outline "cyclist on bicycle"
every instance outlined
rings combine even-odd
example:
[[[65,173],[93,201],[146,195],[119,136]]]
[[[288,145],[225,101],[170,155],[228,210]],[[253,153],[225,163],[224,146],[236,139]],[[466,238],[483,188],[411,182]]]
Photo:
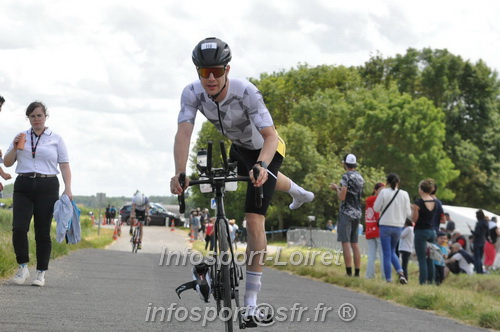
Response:
[[[248,309],[245,316],[247,322],[252,321],[251,317],[257,314],[254,309],[257,304],[257,296],[260,289],[263,267],[259,262],[267,247],[265,231],[265,215],[270,203],[274,190],[286,191],[294,198],[290,208],[295,209],[305,203],[313,200],[314,194],[303,189],[279,171],[284,157],[284,143],[279,137],[270,114],[264,103],[262,95],[252,83],[243,79],[227,79],[230,68],[231,52],[229,46],[221,40],[213,37],[200,41],[193,51],[192,58],[199,76],[198,80],[185,87],[181,97],[181,108],[178,119],[178,129],[175,137],[174,152],[176,174],[171,180],[171,193],[179,195],[188,187],[189,181],[187,177],[184,189],[179,185],[179,174],[186,171],[190,142],[197,112],[201,112],[221,133],[232,141],[229,156],[232,161],[238,161],[238,174],[252,177],[253,185],[248,185],[245,206],[245,213],[248,234],[247,257],[255,257],[247,262],[246,277],[246,290],[243,303]],[[260,209],[255,206],[255,187],[264,187],[264,197]],[[255,164],[261,169],[258,179],[254,181],[252,168]],[[250,252],[261,252],[253,256],[249,255]]]
[[[138,245],[138,249],[142,249],[142,245],[143,227],[145,220],[150,221],[149,212],[149,201],[148,197],[144,195],[144,194],[137,190],[132,200],[132,206],[130,218],[131,222],[130,223],[130,229],[129,234],[132,235],[133,224],[132,220],[137,220],[140,224],[139,223],[140,231],[140,241]]]

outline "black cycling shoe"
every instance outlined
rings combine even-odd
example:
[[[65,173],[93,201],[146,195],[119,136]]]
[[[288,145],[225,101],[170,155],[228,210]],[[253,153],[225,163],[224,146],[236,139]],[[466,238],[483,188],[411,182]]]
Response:
[[[204,262],[195,265],[192,269],[192,275],[193,281],[185,283],[176,288],[176,292],[179,298],[181,293],[188,289],[194,289],[198,293],[200,297],[204,302],[208,303],[211,292],[212,294],[211,284],[211,280],[210,276],[209,265]]]
[[[263,327],[272,325],[274,321],[273,316],[270,314],[264,317],[257,314],[253,314],[255,315],[243,317],[243,321],[245,324],[245,328]]]

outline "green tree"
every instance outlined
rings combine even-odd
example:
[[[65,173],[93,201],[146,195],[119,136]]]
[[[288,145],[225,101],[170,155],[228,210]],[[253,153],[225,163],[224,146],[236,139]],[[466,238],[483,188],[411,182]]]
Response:
[[[379,87],[371,91],[374,99],[367,101],[367,111],[364,117],[358,118],[357,133],[355,148],[359,151],[365,164],[376,167],[382,167],[388,172],[395,172],[400,176],[406,188],[415,195],[418,182],[426,178],[433,178],[439,185],[439,196],[445,199],[452,199],[455,194],[446,187],[449,182],[459,175],[443,147],[445,135],[444,113],[425,98],[419,98],[414,100],[407,94],[401,95],[396,89],[388,90]],[[375,98],[379,101],[374,103]]]
[[[291,111],[302,98],[312,96],[319,91],[329,89],[337,89],[343,92],[363,86],[360,76],[355,68],[348,68],[341,66],[337,67],[324,65],[311,68],[306,64],[302,64],[285,72],[283,71],[271,74],[262,73],[259,80],[251,79],[251,82],[255,84],[264,96],[267,107],[271,111],[274,121],[277,126],[284,125],[292,121],[291,116]]]
[[[449,188],[457,194],[452,204],[488,208],[499,212],[500,189],[498,183],[499,175],[500,135],[496,129],[500,125],[499,86],[497,72],[493,71],[481,60],[474,64],[444,50],[434,50],[427,48],[420,51],[411,48],[403,55],[398,55],[394,58],[382,59],[380,55],[371,58],[359,71],[367,82],[366,86],[370,88],[377,83],[387,86],[393,82],[398,86],[400,92],[407,93],[414,98],[426,97],[445,112],[446,138],[444,145],[448,156],[460,171],[460,175],[449,184]],[[473,160],[477,163],[474,167],[470,167]]]

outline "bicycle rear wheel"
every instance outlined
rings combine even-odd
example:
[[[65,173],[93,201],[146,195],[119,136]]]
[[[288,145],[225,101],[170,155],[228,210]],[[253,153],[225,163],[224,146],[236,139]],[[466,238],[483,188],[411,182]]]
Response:
[[[229,242],[227,230],[227,220],[224,219],[219,221],[218,230],[220,269],[219,275],[221,302],[222,300],[221,316],[225,323],[225,332],[233,332],[233,318],[234,314],[231,301],[232,297],[232,292],[230,271],[231,257],[229,249]]]

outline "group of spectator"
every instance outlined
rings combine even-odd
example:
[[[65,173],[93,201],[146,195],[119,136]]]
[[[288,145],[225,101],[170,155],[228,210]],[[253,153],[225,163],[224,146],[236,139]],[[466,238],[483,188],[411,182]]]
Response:
[[[415,252],[418,262],[420,284],[441,284],[449,273],[481,274],[485,272],[483,265],[488,269],[494,266],[495,256],[500,264],[499,244],[496,238],[500,231],[496,225],[496,217],[489,221],[482,210],[476,212],[477,222],[472,234],[472,241],[469,249],[465,237],[455,231],[455,224],[450,218],[449,214],[444,213],[441,201],[436,197],[437,185],[433,179],[423,179],[418,186],[419,197],[412,203],[407,192],[399,188],[400,180],[397,174],[392,173],[387,176],[386,183],[375,183],[372,195],[365,200],[365,234],[368,246],[368,262],[365,277],[375,278],[375,262],[380,256],[381,276],[388,282],[392,282],[392,267],[396,272],[400,284],[408,284],[408,265],[413,252]],[[341,202],[337,230],[337,241],[342,243],[342,247],[347,276],[353,276],[352,266],[354,265],[354,276],[360,276],[360,255],[357,232],[361,215],[361,199],[364,183],[363,177],[356,171],[356,157],[351,153],[344,157],[343,162],[345,171],[339,186],[333,183],[329,187],[336,191]],[[326,229],[333,229],[333,225],[329,223]],[[483,253],[486,257],[483,262]]]
[[[186,222],[185,226],[190,228],[190,237],[192,241],[200,239],[205,241],[205,249],[210,248],[209,250],[213,250],[214,246],[214,226],[216,218],[210,216],[208,208],[201,209],[197,208],[190,211],[190,216]],[[237,242],[246,243],[246,219],[244,219],[241,225],[241,229],[237,224],[235,219],[230,219],[228,224],[230,238],[235,250],[237,247]]]
[[[105,211],[105,224],[112,225],[110,224],[114,224],[114,221],[116,217],[117,212],[116,208],[112,205],[108,204]]]

